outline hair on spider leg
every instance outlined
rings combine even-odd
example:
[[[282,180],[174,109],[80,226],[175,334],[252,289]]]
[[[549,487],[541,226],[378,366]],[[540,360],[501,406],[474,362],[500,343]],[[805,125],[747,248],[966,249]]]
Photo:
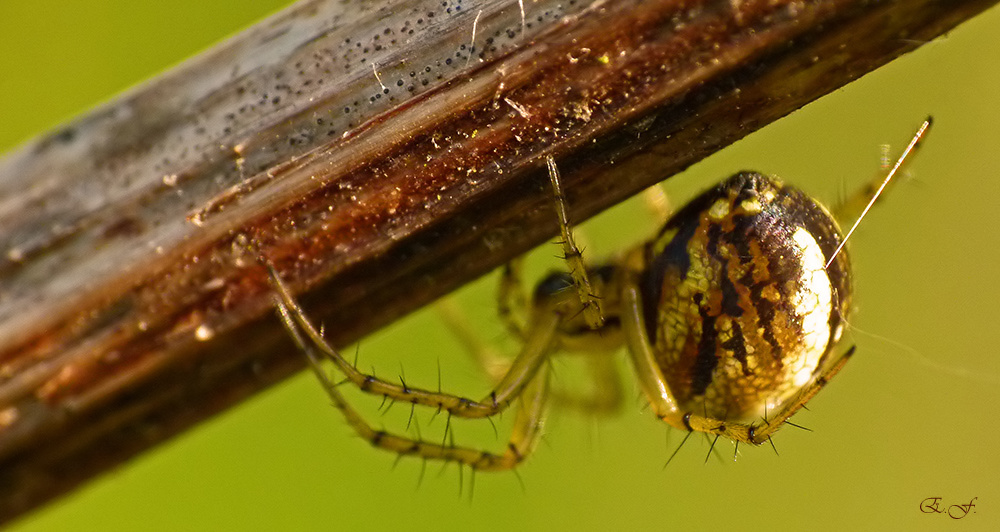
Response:
[[[584,303],[576,312],[569,316],[569,320],[574,320],[580,317],[585,315],[590,307]],[[594,295],[590,292],[587,293],[595,300],[599,300],[599,297]],[[599,335],[603,334],[601,329],[596,329],[595,332]]]
[[[419,420],[415,418],[413,418],[413,426],[416,437],[417,440],[422,441],[423,439],[420,429],[419,424]],[[407,430],[409,430],[409,426],[408,424]]]
[[[421,467],[417,483],[415,489],[419,490],[422,485],[426,470],[427,460],[428,460],[425,456],[421,461]]]
[[[510,470],[510,471],[515,477],[518,482],[523,493],[527,493],[526,485],[518,469],[515,468]]]
[[[395,398],[391,398],[389,402],[385,407],[385,408],[381,410],[380,414],[381,416],[385,416],[391,409],[396,403],[396,399]]]
[[[459,474],[461,474],[462,461],[454,460],[450,460],[446,459],[441,461],[441,468],[438,472],[438,478],[441,478],[445,471],[452,462],[457,462],[459,469]],[[455,448],[455,440],[454,435],[448,444],[442,446],[447,447],[453,449]],[[445,437],[447,440],[447,433]]]
[[[396,468],[403,458],[407,456],[408,455],[402,454],[397,454],[397,455],[391,466],[390,471],[395,471]]]
[[[429,426],[433,423],[436,418],[443,410],[443,404],[439,403],[438,404],[438,405],[434,412],[432,413],[428,423],[428,427]]]
[[[693,431],[687,431],[684,437],[681,442],[670,456],[662,468],[664,471],[688,440],[693,433]]]
[[[714,449],[715,451],[715,446],[720,436],[719,434],[716,434],[714,439],[712,439],[709,450],[704,460],[704,464],[707,464],[708,460],[712,456]],[[706,433],[706,439],[708,436]]]
[[[470,507],[473,503],[474,498],[475,480],[475,476],[476,472],[475,468],[470,468],[469,493],[469,501]]]
[[[452,461],[450,460],[443,460],[442,463],[441,467],[438,472],[437,477],[437,478],[441,478],[449,465],[451,465]]]
[[[411,403],[411,408],[410,413],[408,417],[406,428],[406,430],[409,430],[411,424],[414,420],[415,411],[416,403]]]
[[[400,374],[398,377],[402,386],[404,393],[409,393],[410,390],[406,383],[405,378],[405,371],[403,367],[402,362],[400,362]]]
[[[497,426],[492,417],[487,418],[492,428],[494,433],[495,439],[499,439],[499,434]]]
[[[724,459],[718,449],[716,449],[716,444],[721,435],[716,433],[715,438],[711,439],[710,445],[708,453],[703,464],[707,464],[708,459],[714,455],[719,462],[723,464],[725,463]],[[710,437],[708,433],[703,433],[707,442],[710,440]]]
[[[788,420],[787,419],[784,423],[802,430],[810,432],[813,432],[813,430],[809,428],[792,422]]]
[[[448,446],[449,434],[451,437],[450,446],[454,448],[454,436],[453,429],[451,425],[452,415],[450,411],[447,414],[444,432],[444,436],[442,442],[442,446]]]

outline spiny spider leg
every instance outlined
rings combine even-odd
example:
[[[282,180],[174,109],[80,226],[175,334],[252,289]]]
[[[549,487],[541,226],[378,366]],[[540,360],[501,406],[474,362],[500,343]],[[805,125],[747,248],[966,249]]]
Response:
[[[604,316],[602,311],[600,295],[590,281],[587,272],[587,268],[582,256],[582,252],[576,244],[566,208],[567,201],[561,186],[558,169],[552,156],[547,155],[546,162],[554,194],[554,204],[561,232],[561,243],[569,271],[583,307],[583,315],[589,327],[593,330],[599,330],[604,324]]]
[[[615,359],[602,352],[584,354],[592,383],[590,391],[582,395],[571,395],[557,389],[551,392],[550,399],[553,403],[591,414],[612,414],[618,411],[624,400],[621,378]],[[492,382],[498,382],[505,373],[508,363],[489,343],[483,341],[454,303],[448,299],[435,306],[443,322],[460,341],[485,374],[490,376]]]
[[[813,382],[801,391],[794,400],[787,401],[770,419],[763,419],[760,424],[728,422],[681,410],[666,384],[666,380],[656,362],[646,330],[637,288],[633,285],[625,289],[622,300],[623,326],[629,349],[641,387],[649,400],[654,412],[661,420],[678,429],[720,435],[733,440],[758,445],[765,442],[780,426],[826,385],[847,362],[854,350],[850,349],[823,368]]]
[[[309,340],[309,344],[331,361],[344,375],[362,391],[370,394],[383,396],[393,400],[432,407],[456,416],[466,418],[480,418],[494,415],[506,409],[536,375],[555,346],[557,328],[562,318],[558,312],[539,313],[538,318],[529,330],[521,351],[492,392],[481,401],[477,401],[451,394],[443,393],[392,383],[359,371],[326,342],[293,299],[286,286],[271,265],[267,264],[267,268],[281,305],[298,332]]]
[[[301,321],[294,315],[299,311],[291,309],[282,298],[277,303],[279,314],[283,323],[297,345],[306,354],[310,368],[318,378],[336,408],[340,410],[354,431],[373,446],[396,453],[401,456],[414,456],[422,458],[457,462],[479,470],[505,470],[513,468],[523,461],[534,449],[543,420],[548,384],[548,366],[540,366],[520,394],[520,403],[506,450],[502,455],[472,448],[441,444],[373,429],[371,425],[347,402],[322,367],[321,356],[329,356],[325,344],[318,344],[311,338],[313,334],[301,328]]]
[[[899,180],[893,178],[913,152],[920,146],[933,122],[933,118],[927,117],[900,156],[890,166],[887,145],[883,157],[883,168],[887,173],[880,172],[868,182],[859,187],[842,201],[833,209],[833,213],[839,222],[852,222],[856,219],[861,218],[868,208],[886,196],[888,192]]]

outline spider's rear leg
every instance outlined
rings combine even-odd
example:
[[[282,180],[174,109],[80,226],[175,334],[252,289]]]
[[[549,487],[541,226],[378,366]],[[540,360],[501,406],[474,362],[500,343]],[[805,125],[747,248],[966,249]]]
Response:
[[[933,122],[933,118],[928,116],[921,125],[895,162],[883,178],[881,174],[859,188],[836,207],[832,213],[838,221],[843,222],[850,218],[854,219],[853,224],[842,241],[837,251],[849,240],[861,221],[872,208],[898,180],[893,178],[921,144]]]
[[[497,305],[499,317],[509,332],[518,339],[524,338],[528,313],[531,311],[522,276],[524,259],[523,255],[513,259],[502,267],[501,275],[497,291]]]
[[[301,321],[296,317],[297,309],[291,309],[283,300],[278,302],[279,315],[296,344],[306,355],[310,368],[317,377],[336,408],[340,410],[354,431],[373,446],[404,456],[412,456],[428,459],[458,462],[479,470],[506,470],[517,466],[533,451],[542,425],[548,388],[548,368],[544,366],[537,368],[519,394],[521,400],[507,447],[502,454],[466,447],[445,445],[374,429],[345,399],[322,367],[322,356],[329,357],[328,346],[316,343],[311,331],[303,330]]]
[[[586,353],[586,363],[590,376],[590,390],[580,393],[569,393],[564,390],[557,389],[551,393],[551,400],[554,404],[564,407],[572,408],[584,413],[594,415],[614,415],[620,411],[625,399],[625,394],[616,358],[611,356],[607,353]]]
[[[501,355],[495,347],[482,339],[469,322],[457,303],[452,299],[447,298],[435,304],[435,308],[441,320],[486,375],[488,375],[491,383],[495,384],[499,382],[506,373],[510,365],[510,360]],[[517,338],[523,341],[524,332],[519,328]]]

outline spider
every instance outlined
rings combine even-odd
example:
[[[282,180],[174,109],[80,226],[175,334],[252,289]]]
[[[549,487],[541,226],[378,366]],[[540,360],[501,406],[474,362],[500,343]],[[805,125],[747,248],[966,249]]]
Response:
[[[753,172],[740,172],[698,196],[673,215],[653,238],[603,265],[585,266],[568,221],[566,201],[552,156],[546,158],[568,271],[552,273],[536,285],[524,324],[513,318],[520,282],[517,263],[506,266],[500,285],[501,317],[524,345],[491,392],[481,400],[389,382],[361,372],[323,339],[269,263],[262,259],[275,289],[278,314],[325,390],[355,432],[372,445],[402,455],[457,462],[478,470],[511,470],[531,454],[540,433],[549,385],[548,358],[559,351],[611,352],[626,344],[638,382],[655,415],[671,427],[755,445],[764,443],[844,366],[855,349],[838,350],[851,302],[850,262],[843,246],[857,226],[857,221],[844,238],[831,212],[813,198],[773,177]],[[508,443],[502,454],[375,430],[346,400],[322,366],[325,358],[361,391],[405,403],[429,407],[461,418],[484,418],[498,414],[520,400]],[[874,195],[867,186],[858,195],[872,198],[858,218],[859,222],[930,127],[930,117],[923,123]]]

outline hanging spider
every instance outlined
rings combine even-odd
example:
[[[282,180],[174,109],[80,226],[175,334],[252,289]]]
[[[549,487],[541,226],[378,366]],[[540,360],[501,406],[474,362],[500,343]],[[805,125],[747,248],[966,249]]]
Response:
[[[511,317],[520,278],[516,266],[508,264],[501,279],[501,315],[524,346],[493,389],[482,401],[388,382],[360,371],[324,341],[272,267],[265,261],[276,292],[279,315],[335,405],[358,434],[374,446],[402,455],[457,462],[479,470],[504,470],[516,467],[531,453],[540,432],[549,385],[547,358],[560,351],[595,351],[608,354],[624,343],[628,348],[638,381],[655,415],[674,428],[756,445],[762,444],[844,366],[854,349],[838,350],[851,302],[850,262],[843,246],[857,225],[844,238],[832,214],[820,203],[778,179],[753,172],[740,172],[698,196],[671,217],[655,237],[601,266],[586,266],[573,239],[557,168],[551,156],[546,159],[569,272],[552,273],[537,285],[524,324]],[[501,454],[374,430],[347,401],[321,366],[325,357],[361,391],[464,418],[483,418],[498,414],[520,399],[508,444]],[[874,194],[866,187],[862,196],[871,198],[858,219],[862,219],[931,124],[927,118]]]

